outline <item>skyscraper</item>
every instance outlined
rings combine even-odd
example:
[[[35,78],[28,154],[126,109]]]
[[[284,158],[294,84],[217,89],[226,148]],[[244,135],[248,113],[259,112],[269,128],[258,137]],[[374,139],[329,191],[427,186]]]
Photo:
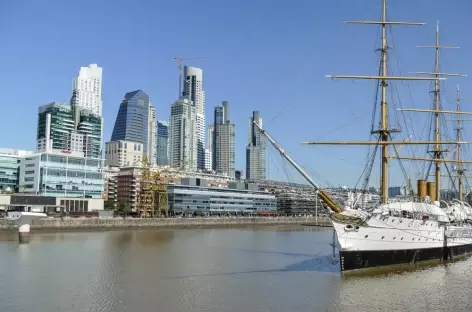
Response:
[[[169,165],[168,155],[169,133],[169,123],[166,121],[158,121],[157,126],[157,164],[162,166],[166,166]]]
[[[196,109],[192,102],[184,97],[174,103],[171,108],[171,112],[169,124],[169,163],[171,167],[180,168],[184,170],[197,170],[197,154],[196,121]]]
[[[184,66],[183,85],[183,91],[182,96],[192,102],[192,104],[195,108],[195,121],[196,119],[195,128],[196,135],[197,157],[197,169],[204,169],[205,165],[205,153],[204,149],[205,145],[205,127],[206,123],[205,118],[205,92],[203,89],[203,78],[202,70],[199,68],[188,66]]]
[[[126,93],[124,99],[120,105],[112,134],[111,141],[116,141],[120,140],[138,142],[143,144],[144,153],[148,158],[148,162],[151,163],[154,156],[154,160],[155,160],[157,152],[157,146],[152,142],[156,142],[157,125],[154,107],[150,103],[149,96],[141,90],[137,90],[132,92]]]
[[[78,75],[73,80],[73,92],[71,100],[71,104],[89,110],[97,115],[102,116],[102,68],[95,64],[91,64],[87,67],[81,67]]]
[[[38,110],[37,139],[37,152],[51,152],[54,150],[68,152],[81,152],[86,157],[100,158],[102,156],[101,149],[102,144],[101,140],[102,118],[91,111],[80,107],[61,103],[54,102],[40,106]]]
[[[253,116],[249,118],[248,131],[248,144],[246,150],[246,179],[261,180],[267,179],[267,142],[265,138],[256,127],[253,122],[255,122],[262,127],[262,119],[260,116],[258,111],[254,111]]]
[[[227,101],[223,101],[221,105],[217,105],[214,110],[214,127],[212,145],[212,163],[213,169],[218,173],[233,177],[235,176],[235,126],[229,118],[229,104]]]
[[[150,164],[157,164],[157,127],[156,110],[152,105],[150,101],[149,105],[148,128],[148,145],[147,154],[148,160]]]

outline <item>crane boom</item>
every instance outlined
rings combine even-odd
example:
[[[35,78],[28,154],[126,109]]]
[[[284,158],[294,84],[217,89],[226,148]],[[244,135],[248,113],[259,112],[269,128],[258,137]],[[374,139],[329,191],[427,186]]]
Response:
[[[275,142],[269,134],[255,121],[252,123],[254,123],[259,130],[270,142],[285,159],[310,183],[317,192],[317,193],[320,198],[330,209],[336,213],[340,213],[342,211],[339,205],[322,189],[320,187],[311,177],[307,175],[301,167],[287,154],[279,144]]]

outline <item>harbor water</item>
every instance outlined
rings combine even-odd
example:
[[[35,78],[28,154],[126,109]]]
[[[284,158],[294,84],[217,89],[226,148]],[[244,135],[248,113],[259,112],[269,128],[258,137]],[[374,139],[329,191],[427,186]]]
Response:
[[[16,233],[0,232],[0,312],[30,311],[47,312],[71,311],[269,311],[472,311],[470,292],[472,285],[472,262],[471,258],[451,263],[400,272],[387,272],[368,276],[342,277],[339,271],[339,264],[333,262],[331,245],[332,230],[299,226],[273,226],[230,229],[185,229],[131,230],[100,232],[32,233],[30,244],[18,244]]]

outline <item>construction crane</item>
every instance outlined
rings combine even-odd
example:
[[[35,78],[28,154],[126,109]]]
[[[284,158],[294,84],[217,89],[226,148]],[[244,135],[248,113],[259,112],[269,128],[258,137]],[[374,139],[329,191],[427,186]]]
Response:
[[[182,76],[183,60],[191,59],[195,59],[204,58],[203,56],[189,56],[187,57],[175,57],[172,59],[180,61],[179,62],[179,94],[178,98],[180,98],[181,95],[182,97]]]

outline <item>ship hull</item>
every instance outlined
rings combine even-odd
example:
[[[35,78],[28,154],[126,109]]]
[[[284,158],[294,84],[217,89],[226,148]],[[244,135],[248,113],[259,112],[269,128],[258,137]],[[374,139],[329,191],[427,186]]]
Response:
[[[373,268],[398,266],[411,265],[429,262],[438,261],[454,260],[472,253],[472,244],[467,244],[465,245],[460,245],[434,248],[414,249],[388,250],[356,251],[339,251],[341,271],[349,271]]]

